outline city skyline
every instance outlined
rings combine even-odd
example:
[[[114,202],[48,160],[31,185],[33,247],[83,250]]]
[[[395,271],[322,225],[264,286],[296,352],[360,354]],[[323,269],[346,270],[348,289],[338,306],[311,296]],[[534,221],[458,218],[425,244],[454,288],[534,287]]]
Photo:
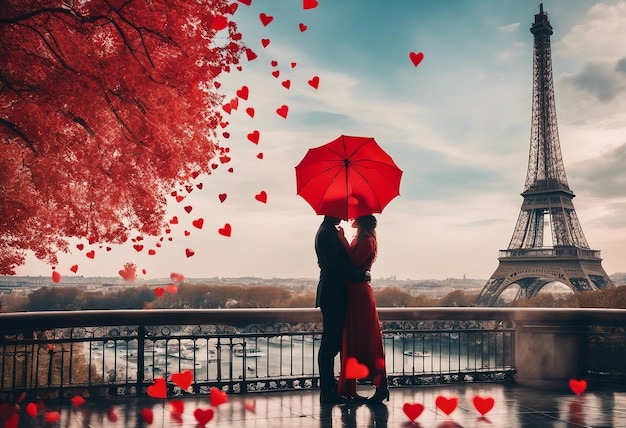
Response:
[[[230,162],[221,165],[210,176],[197,178],[190,193],[183,186],[173,189],[183,200],[170,199],[168,215],[171,231],[162,242],[152,237],[110,249],[86,245],[82,252],[72,243],[72,255],[62,255],[56,269],[63,276],[113,276],[129,262],[137,264],[141,278],[167,277],[171,271],[190,277],[317,277],[313,238],[321,219],[295,192],[294,168],[309,147],[319,146],[342,134],[374,137],[404,171],[400,194],[379,217],[379,256],[373,268],[373,276],[403,279],[488,278],[497,265],[498,250],[507,248],[519,211],[528,158],[532,86],[532,36],[529,29],[540,3],[507,0],[496,3],[485,0],[438,2],[399,1],[392,6],[371,2],[345,1],[339,5],[319,0],[317,8],[304,10],[300,1],[287,4],[256,1],[247,6],[240,1],[233,17],[256,59],[242,58],[242,69],[219,79],[226,104],[245,86],[250,90],[224,118],[230,125],[218,130],[219,144],[229,147]],[[566,174],[575,197],[574,204],[590,247],[602,251],[603,265],[609,275],[625,270],[626,194],[624,177],[626,114],[626,47],[619,43],[626,31],[626,1],[599,2],[551,0],[542,2],[555,30],[551,40],[558,124]],[[29,257],[26,265],[17,269],[17,275],[50,275],[51,268]],[[275,113],[283,104],[289,107],[286,119]],[[217,232],[228,223],[231,227],[230,238]],[[411,61],[411,53],[424,55],[417,65]],[[256,131],[260,137],[255,144],[247,136]],[[96,251],[93,260],[84,255],[90,250]],[[203,218],[202,229],[192,223]],[[134,250],[133,244],[144,245],[141,251]],[[254,117],[245,110],[254,107]]]

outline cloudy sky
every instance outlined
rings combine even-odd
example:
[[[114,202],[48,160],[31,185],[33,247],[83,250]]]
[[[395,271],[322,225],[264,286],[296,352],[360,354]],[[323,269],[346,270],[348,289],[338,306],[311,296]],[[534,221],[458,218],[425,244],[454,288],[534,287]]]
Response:
[[[321,219],[296,193],[294,168],[309,148],[324,144],[342,134],[374,137],[404,171],[400,194],[378,217],[379,256],[372,270],[375,278],[395,276],[399,279],[488,278],[497,267],[498,250],[507,248],[521,205],[529,151],[532,80],[532,34],[528,31],[540,6],[537,0],[397,0],[390,2],[367,0],[318,1],[317,8],[304,10],[302,1],[253,0],[249,6],[240,2],[233,17],[257,59],[242,58],[243,69],[221,77],[219,90],[228,102],[244,84],[249,88],[248,100],[240,99],[237,109],[223,115],[230,125],[218,132],[220,144],[230,147],[231,160],[206,177],[199,177],[192,192],[174,188],[186,198],[178,204],[172,197],[168,219],[177,216],[178,221],[158,248],[156,238],[145,237],[141,253],[130,244],[108,250],[94,246],[62,256],[57,269],[62,275],[113,276],[129,261],[146,270],[145,278],[164,277],[175,271],[190,277],[316,277],[318,273],[312,240]],[[602,251],[603,265],[608,274],[626,271],[626,48],[626,1],[544,0],[554,30],[552,52],[560,140],[569,185],[576,195],[574,205],[590,247]],[[50,275],[51,268],[31,258],[18,275]],[[417,68],[409,58],[410,52],[425,54]],[[217,233],[227,222],[233,228],[230,238]],[[274,111],[283,104],[290,109],[285,120]],[[257,145],[249,141],[246,136],[256,130],[261,135]],[[265,204],[254,198],[263,190],[268,196]],[[319,79],[318,90],[307,84],[316,75]],[[204,218],[203,229],[194,228],[192,221]],[[93,260],[84,255],[89,248],[97,251]],[[77,275],[68,269],[78,264]],[[265,26],[259,15],[267,15]],[[253,107],[254,117],[245,112]]]

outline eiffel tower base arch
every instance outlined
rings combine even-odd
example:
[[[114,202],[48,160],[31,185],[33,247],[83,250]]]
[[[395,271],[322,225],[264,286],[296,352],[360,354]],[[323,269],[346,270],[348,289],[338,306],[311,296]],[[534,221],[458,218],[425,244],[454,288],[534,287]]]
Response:
[[[613,286],[612,282],[602,267],[600,258],[575,258],[565,259],[561,257],[545,258],[535,258],[531,259],[514,257],[500,257],[499,266],[483,288],[481,292],[474,302],[475,306],[498,306],[501,293],[513,284],[518,284],[520,288],[518,298],[531,298],[537,295],[546,284],[555,281],[561,282],[570,288],[573,292],[591,291]]]

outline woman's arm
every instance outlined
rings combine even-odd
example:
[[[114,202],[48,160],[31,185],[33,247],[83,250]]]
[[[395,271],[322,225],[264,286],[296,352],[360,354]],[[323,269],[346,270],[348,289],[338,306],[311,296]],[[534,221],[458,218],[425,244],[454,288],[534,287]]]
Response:
[[[369,262],[372,255],[374,251],[374,240],[371,238],[367,238],[356,242],[354,246],[350,247],[348,253],[350,258],[354,265],[360,267]]]

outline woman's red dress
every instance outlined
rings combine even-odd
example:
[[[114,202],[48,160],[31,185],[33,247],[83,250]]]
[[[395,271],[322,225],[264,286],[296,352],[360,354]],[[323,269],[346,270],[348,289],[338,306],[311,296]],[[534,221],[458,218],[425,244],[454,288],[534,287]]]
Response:
[[[387,387],[387,382],[381,329],[376,309],[375,298],[370,284],[366,282],[355,283],[347,282],[347,307],[341,355],[341,369],[338,387],[338,394],[348,397],[356,397],[356,379],[345,379],[347,359],[351,357],[357,358],[358,363],[366,366],[370,372],[366,379],[373,381],[374,385],[383,389]],[[372,238],[367,238],[354,243],[348,250],[351,259],[355,266],[369,272],[376,254],[376,241]]]

